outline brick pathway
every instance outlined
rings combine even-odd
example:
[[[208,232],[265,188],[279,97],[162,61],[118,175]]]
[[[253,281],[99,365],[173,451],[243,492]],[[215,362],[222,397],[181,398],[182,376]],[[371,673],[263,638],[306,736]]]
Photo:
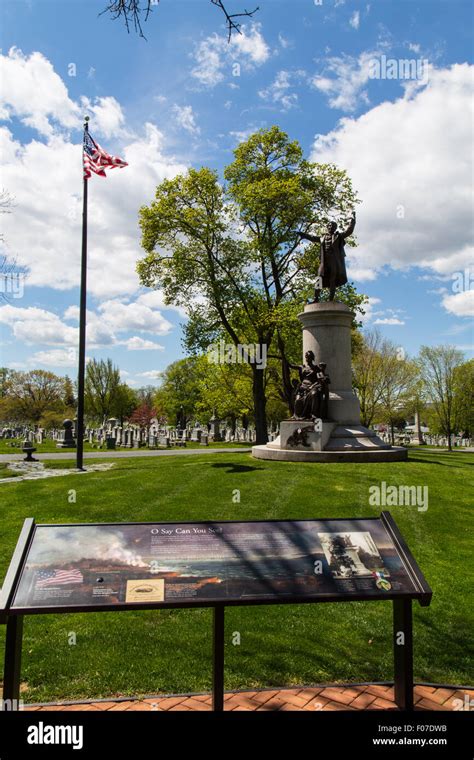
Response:
[[[225,709],[229,711],[276,711],[301,710],[310,711],[321,710],[325,711],[356,710],[397,710],[394,700],[393,687],[382,685],[357,685],[349,687],[325,686],[288,689],[238,692],[227,692],[225,698]],[[67,711],[211,711],[211,696],[207,694],[193,695],[159,696],[143,699],[118,700],[40,705],[27,706],[25,710],[38,711],[58,710]],[[435,687],[419,685],[415,687],[415,709],[424,710],[441,710],[468,709],[470,699],[474,705],[474,689],[466,690],[457,690],[451,687]]]

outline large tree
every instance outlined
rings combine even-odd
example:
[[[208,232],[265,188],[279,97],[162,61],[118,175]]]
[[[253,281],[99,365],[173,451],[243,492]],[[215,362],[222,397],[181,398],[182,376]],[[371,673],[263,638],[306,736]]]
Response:
[[[387,376],[385,361],[388,352],[387,343],[383,338],[378,330],[368,330],[363,333],[353,357],[353,363],[354,383],[360,403],[361,421],[364,426],[370,426],[375,420],[377,411],[381,403]]]
[[[125,383],[120,383],[115,391],[112,407],[112,415],[118,419],[121,426],[130,417],[140,402],[137,392]]]
[[[456,430],[471,438],[474,434],[474,358],[454,368],[454,413]]]
[[[315,220],[320,230],[327,216],[342,219],[357,201],[347,174],[331,165],[314,164],[305,160],[300,146],[277,127],[255,133],[234,151],[235,159],[225,170],[226,187],[221,186],[216,172],[206,168],[195,169],[159,185],[151,205],[140,210],[143,246],[147,254],[137,265],[142,284],[163,289],[166,302],[179,304],[186,309],[189,318],[185,328],[185,346],[193,353],[205,352],[208,346],[224,334],[235,346],[253,345],[262,353],[275,344],[282,362],[283,390],[287,398],[291,395],[291,383],[285,347],[285,335],[289,322],[303,306],[317,272],[320,254],[314,248],[301,243],[298,232],[307,232]],[[252,378],[253,405],[257,442],[264,443],[267,439],[265,376],[258,362],[249,362]]]
[[[439,427],[448,440],[448,449],[452,451],[451,437],[455,430],[455,393],[457,382],[456,371],[464,361],[463,352],[450,345],[441,345],[439,346],[421,346],[418,361],[426,392],[439,423]]]
[[[155,391],[154,400],[154,406],[158,414],[165,416],[170,424],[177,424],[178,417],[183,424],[190,422],[196,415],[200,398],[198,361],[197,357],[189,357],[170,364],[163,372],[161,383]]]
[[[399,348],[392,343],[387,342],[383,358],[385,379],[382,390],[378,418],[389,425],[392,445],[394,445],[394,430],[397,424],[404,421],[412,408],[416,392],[417,381],[419,377],[419,368],[415,362],[405,357],[400,355]]]
[[[103,424],[114,412],[114,407],[116,403],[119,392],[120,384],[120,372],[118,368],[113,366],[111,359],[103,360],[92,359],[87,365],[86,369],[85,384],[85,411],[87,416]]]
[[[34,370],[27,372],[9,372],[4,391],[4,409],[3,416],[9,415],[10,419],[37,424],[46,412],[61,412],[64,408],[64,379],[50,372],[43,370]]]

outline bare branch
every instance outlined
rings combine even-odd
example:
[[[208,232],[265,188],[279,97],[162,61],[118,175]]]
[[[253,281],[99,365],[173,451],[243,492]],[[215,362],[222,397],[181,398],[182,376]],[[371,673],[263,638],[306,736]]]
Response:
[[[128,34],[132,26],[142,39],[146,39],[142,27],[142,20],[146,22],[152,10],[151,6],[158,4],[160,0],[110,0],[107,6],[99,15],[106,13],[110,13],[112,20],[123,18]],[[252,11],[245,10],[241,12],[232,14],[228,12],[224,4],[223,0],[211,0],[211,3],[220,9],[225,16],[229,43],[233,31],[241,34],[241,24],[234,20],[243,17],[251,18],[260,9],[257,7]]]
[[[246,9],[242,12],[233,14],[229,14],[224,5],[223,0],[211,0],[211,3],[221,9],[224,14],[226,18],[226,23],[228,31],[228,42],[230,42],[232,31],[236,31],[237,33],[241,34],[241,24],[235,22],[234,19],[244,17],[252,17],[259,9],[258,5],[253,11],[248,12]]]
[[[112,0],[109,4],[99,15],[109,12],[111,16],[112,20],[123,17],[128,34],[130,31],[130,25],[132,25],[139,36],[146,40],[142,30],[140,14],[145,13],[144,21],[146,22],[151,11],[152,0]],[[142,2],[147,4],[142,8]]]

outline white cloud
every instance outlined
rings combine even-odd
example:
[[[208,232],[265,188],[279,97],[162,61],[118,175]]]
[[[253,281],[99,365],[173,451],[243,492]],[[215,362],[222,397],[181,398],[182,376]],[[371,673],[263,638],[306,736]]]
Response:
[[[2,83],[0,102],[2,118],[7,119],[14,115],[26,126],[36,129],[40,134],[50,138],[60,128],[77,128],[81,113],[78,105],[69,98],[67,89],[59,75],[55,72],[51,63],[38,51],[26,56],[20,50],[12,46],[7,55],[0,55],[0,76]]]
[[[271,102],[282,107],[282,111],[286,111],[298,105],[298,97],[297,93],[289,91],[297,80],[301,80],[304,75],[303,71],[290,72],[292,71],[280,70],[273,83],[268,87],[259,91],[259,96],[263,99]]]
[[[92,113],[90,126],[91,132],[97,132],[107,138],[118,136],[123,132],[125,117],[120,103],[111,95],[106,97],[97,97],[93,103],[86,97],[81,98],[82,108]]]
[[[125,344],[128,350],[132,351],[141,350],[164,350],[164,346],[149,340],[144,339],[138,336],[134,336],[123,343]]]
[[[24,342],[28,345],[35,344],[58,345],[75,345],[78,340],[78,329],[63,323],[58,315],[43,309],[33,307],[23,308],[6,305],[0,308],[0,322],[10,327],[15,338]]]
[[[253,133],[255,131],[252,127],[248,129],[239,131],[232,131],[228,134],[239,142],[243,142],[247,140]]]
[[[417,266],[441,275],[463,270],[472,260],[471,236],[472,214],[472,77],[473,67],[461,63],[448,69],[433,70],[426,87],[393,102],[384,102],[358,118],[343,118],[335,130],[326,135],[316,136],[311,159],[322,163],[333,162],[347,171],[363,202],[358,214],[356,233],[359,244],[357,249],[347,249],[350,276],[354,277],[353,267],[363,272],[371,270],[376,275],[384,266],[399,269]]]
[[[268,46],[260,31],[261,25],[257,23],[253,23],[249,29],[243,25],[241,28],[242,34],[233,35],[231,40],[232,54],[234,58],[240,54],[249,63],[259,65],[266,62],[271,54]]]
[[[150,305],[140,300],[154,293],[141,295],[135,302],[124,303],[115,299],[98,304],[97,311],[87,310],[87,348],[102,348],[108,346],[125,346],[127,350],[163,350],[163,346],[157,342],[135,335],[128,338],[123,334],[137,331],[143,333],[164,335],[171,331],[172,325],[157,309],[153,308],[153,299],[149,299]],[[73,366],[75,362],[75,351],[78,345],[78,325],[79,310],[76,304],[67,308],[62,318],[53,312],[34,307],[25,308],[8,305],[0,306],[0,323],[10,328],[15,339],[28,345],[63,346],[69,348],[38,352],[35,356],[38,362],[61,366]]]
[[[358,11],[354,11],[350,18],[349,22],[350,26],[357,30],[359,29],[360,21],[360,12]]]
[[[284,37],[284,35],[280,32],[278,35],[278,39],[280,46],[284,49],[290,48],[292,44],[290,40]]]
[[[270,50],[260,31],[261,27],[259,24],[252,24],[250,28],[244,25],[240,28],[242,33],[233,35],[229,43],[222,35],[214,34],[199,42],[194,52],[194,57],[196,65],[191,71],[191,75],[202,87],[211,88],[225,80],[225,68],[236,62],[240,64],[245,70],[249,70],[266,62],[270,55]]]
[[[448,312],[461,317],[474,317],[474,290],[466,290],[465,292],[449,295],[445,295],[442,300],[442,304]]]
[[[366,324],[373,320],[374,312],[374,307],[381,303],[381,299],[377,297],[370,296],[367,303],[363,305],[364,313],[360,318],[363,324]]]
[[[180,306],[165,304],[163,291],[159,290],[150,290],[143,293],[136,299],[137,304],[147,306],[153,309],[165,309],[175,311],[185,318],[187,312]]]
[[[98,308],[100,314],[99,319],[104,322],[106,326],[114,332],[129,331],[136,331],[151,332],[155,334],[164,335],[168,333],[172,328],[172,324],[158,311],[154,310],[142,302],[124,303],[118,300],[109,300],[101,303]]]
[[[54,349],[47,351],[40,351],[33,354],[28,360],[28,364],[35,367],[41,365],[52,367],[64,367],[73,368],[77,367],[77,356],[75,352],[67,349]]]
[[[365,51],[356,58],[347,54],[327,58],[324,74],[315,74],[311,82],[314,87],[328,97],[328,104],[332,108],[350,112],[355,110],[362,103],[368,104],[369,100],[367,92],[364,87],[369,81],[374,59],[377,54],[370,51]]]
[[[405,321],[399,319],[394,317],[391,317],[387,318],[379,318],[375,320],[374,319],[374,324],[387,325],[404,325]]]
[[[149,379],[155,380],[160,378],[162,376],[163,372],[164,371],[156,370],[153,370],[144,372],[138,374],[137,377],[143,377]]]
[[[224,64],[222,57],[222,49],[220,37],[216,34],[203,40],[197,46],[194,57],[197,65],[192,69],[191,74],[203,87],[213,87],[220,83],[224,78],[223,68]]]
[[[69,99],[66,87],[45,58],[34,52],[29,58],[16,51],[2,58],[6,81],[16,83],[6,88],[6,109],[47,136],[47,143],[32,139],[22,145],[5,126],[0,128],[0,152],[2,156],[2,183],[16,199],[15,212],[2,219],[6,244],[4,253],[29,269],[28,285],[66,290],[77,286],[79,282],[82,198],[81,145],[72,143],[67,133],[56,128],[80,125],[76,105]],[[146,123],[140,135],[126,134],[121,106],[114,98],[104,97],[91,104],[97,117],[96,127],[105,134],[121,133],[121,146],[108,143],[104,146],[108,151],[124,158],[130,165],[105,179],[94,176],[89,181],[89,252],[88,290],[94,296],[106,298],[133,294],[139,285],[135,262],[142,254],[137,210],[153,198],[157,183],[186,170],[186,166],[164,154],[164,135],[152,123]],[[40,89],[41,99],[35,97]]]
[[[192,106],[189,105],[180,107],[176,103],[173,107],[173,112],[175,115],[177,124],[185,130],[194,135],[200,135],[200,128],[196,125],[195,117]]]

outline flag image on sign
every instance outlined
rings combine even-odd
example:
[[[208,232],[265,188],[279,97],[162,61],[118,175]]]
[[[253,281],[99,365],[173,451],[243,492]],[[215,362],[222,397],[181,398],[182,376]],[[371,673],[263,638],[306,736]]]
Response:
[[[83,582],[83,574],[77,569],[71,569],[69,570],[40,570],[37,576],[36,585],[37,588],[46,588],[52,586],[81,583]]]

